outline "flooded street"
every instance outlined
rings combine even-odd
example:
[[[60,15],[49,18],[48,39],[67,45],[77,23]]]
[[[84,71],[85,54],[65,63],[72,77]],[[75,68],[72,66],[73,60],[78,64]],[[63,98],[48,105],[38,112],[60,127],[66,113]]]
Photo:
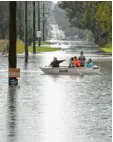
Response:
[[[54,56],[56,56],[60,59],[66,58],[68,60],[61,65],[68,65],[68,61],[71,56],[79,55],[79,51],[77,47],[77,53],[65,50],[56,52],[38,54],[34,57],[31,55],[29,58],[29,63],[25,66],[24,62],[24,58],[20,57],[17,58],[18,66],[21,70],[21,75],[19,79],[19,84],[16,88],[8,87],[8,75],[7,71],[8,65],[8,61],[7,57],[0,57],[0,138],[1,142],[25,142],[23,141],[32,142],[92,142],[111,142],[111,122],[112,90],[112,71],[111,56],[98,53],[99,54],[95,53],[95,49],[91,54],[91,49],[87,48],[86,49],[82,48],[86,54],[87,60],[90,56],[94,61],[94,63],[101,67],[101,75],[85,76],[55,75],[45,75],[39,70],[39,66],[43,66],[48,65]]]
[[[29,2],[25,1],[1,2],[0,15],[1,21],[0,32],[0,142],[112,142],[112,57],[111,53],[112,39],[112,35],[111,31],[112,27],[112,23],[111,19],[112,15],[112,4],[110,1],[106,2],[98,2],[76,1],[59,1],[37,1]],[[76,56],[78,58],[82,50],[87,60],[86,61],[85,68],[79,67],[68,69],[71,58]],[[59,65],[65,68],[59,69],[51,69],[46,68],[49,73],[52,70],[54,73],[58,71],[59,74],[44,74],[41,70],[46,69],[41,67],[49,66],[55,56],[59,60],[63,60],[61,64]],[[10,77],[10,81],[12,81],[12,75],[16,72],[19,76],[17,86],[9,86],[9,82],[8,73]],[[86,66],[89,59],[93,61],[95,67],[88,69]],[[15,72],[13,70],[16,64],[15,52],[17,52],[17,68]],[[75,59],[73,63],[80,67],[80,63]],[[28,56],[28,63],[25,63],[25,52],[26,54],[26,62]],[[105,53],[101,50],[107,51],[110,53]],[[103,45],[103,49],[99,48]],[[53,52],[46,52],[48,51],[55,51]],[[32,53],[38,53],[33,55]]]

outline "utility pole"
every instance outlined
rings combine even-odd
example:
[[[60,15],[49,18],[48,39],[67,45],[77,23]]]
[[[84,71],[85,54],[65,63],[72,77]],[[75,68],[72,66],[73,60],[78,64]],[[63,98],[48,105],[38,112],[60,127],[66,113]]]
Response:
[[[35,1],[33,1],[33,54],[37,53],[36,52],[36,42],[35,44],[36,40],[36,32],[35,28],[36,30],[35,25]]]
[[[25,1],[25,62],[28,62],[28,47],[27,34],[27,1]]]
[[[17,60],[16,57],[16,1],[10,1],[9,4],[9,68],[16,68],[16,64]]]
[[[40,2],[38,1],[37,0],[38,4],[38,31],[40,31]],[[38,46],[42,45],[41,44],[41,37],[39,37],[38,40]]]
[[[43,1],[43,41],[45,41],[45,5]]]
[[[15,69],[17,65],[16,49],[16,1],[10,1],[9,4],[9,53],[8,57],[9,63],[9,72],[10,70],[11,69],[13,69],[11,68]],[[18,80],[15,78],[17,77],[9,76],[9,86],[12,82],[13,83],[16,85],[18,84]]]
[[[21,29],[22,24],[21,13],[21,7],[22,5],[20,0],[19,5],[19,10],[20,8],[19,13],[19,39],[22,39],[22,27]]]

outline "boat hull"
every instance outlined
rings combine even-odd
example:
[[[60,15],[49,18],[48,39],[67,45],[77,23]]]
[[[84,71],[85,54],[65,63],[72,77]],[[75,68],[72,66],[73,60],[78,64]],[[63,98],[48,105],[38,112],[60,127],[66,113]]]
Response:
[[[53,67],[55,68],[49,67],[40,67],[40,68],[44,73],[45,74],[52,74],[67,75],[78,75],[82,74],[83,75],[96,74],[100,74],[100,69],[96,69],[84,67],[77,68],[77,69],[73,67],[61,67],[57,68]]]

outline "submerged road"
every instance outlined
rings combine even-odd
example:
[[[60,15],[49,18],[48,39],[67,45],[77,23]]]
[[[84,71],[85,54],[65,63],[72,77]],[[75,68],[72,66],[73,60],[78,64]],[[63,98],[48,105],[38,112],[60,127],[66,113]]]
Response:
[[[7,57],[0,57],[0,138],[1,142],[25,142],[23,141],[32,142],[92,142],[112,142],[112,124],[112,112],[111,114],[112,108],[112,57],[108,55],[105,55],[89,48],[76,48],[76,53],[70,46],[70,49],[56,52],[47,53],[43,53],[39,54],[34,57],[31,55],[29,58],[29,62],[26,67],[24,63],[24,58],[18,57],[17,62],[18,62],[18,66],[21,70],[21,76],[19,79],[19,86],[15,88],[9,88],[8,85],[8,74],[7,76],[8,61]],[[78,56],[81,50],[83,49],[88,60],[91,56],[96,64],[101,67],[101,75],[86,76],[82,77],[78,76],[45,75],[39,70],[39,66],[48,65],[54,56],[56,56],[60,59],[66,58],[68,60],[61,65],[67,65],[68,61],[71,56]]]

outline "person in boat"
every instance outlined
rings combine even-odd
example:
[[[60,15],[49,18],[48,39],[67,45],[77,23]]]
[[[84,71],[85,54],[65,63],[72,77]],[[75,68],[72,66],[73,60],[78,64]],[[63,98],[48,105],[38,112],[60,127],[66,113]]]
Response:
[[[50,64],[50,66],[55,67],[59,67],[59,64],[63,62],[64,61],[66,60],[57,60],[57,58],[55,56],[53,60]]]
[[[77,59],[77,57],[74,57],[74,58],[73,62],[72,62],[74,66],[79,67],[80,67],[80,61],[81,60]]]
[[[74,67],[73,60],[74,62],[74,58],[72,56],[70,62],[69,67]]]
[[[80,66],[83,67],[84,67],[86,58],[84,55],[84,52],[82,50],[78,59],[80,60]]]
[[[87,63],[87,67],[90,68],[92,68],[94,65],[92,61],[92,59],[89,59]]]

